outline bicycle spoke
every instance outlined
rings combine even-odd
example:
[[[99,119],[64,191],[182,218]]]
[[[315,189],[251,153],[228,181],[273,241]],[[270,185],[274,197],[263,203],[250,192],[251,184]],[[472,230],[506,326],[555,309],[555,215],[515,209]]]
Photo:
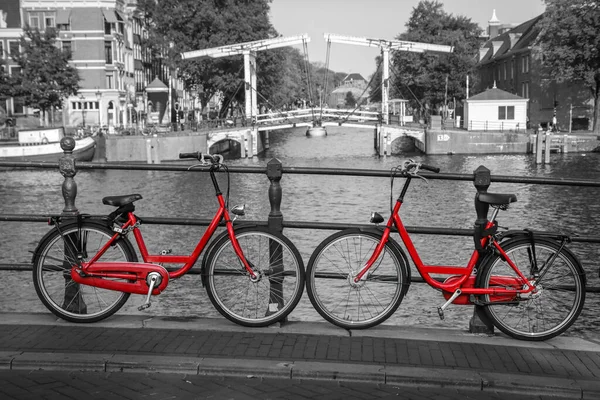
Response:
[[[361,271],[377,246],[379,237],[369,234],[340,232],[326,239],[314,252],[309,263],[307,291],[314,308],[328,321],[345,328],[366,328],[382,322],[390,316],[399,305],[403,295],[402,283],[405,277],[400,258],[387,246],[367,272],[358,282],[353,281],[356,274]]]
[[[508,256],[522,272],[535,272],[529,278],[535,287],[533,291],[516,297],[517,305],[493,304],[494,296],[484,296],[491,304],[486,307],[487,313],[497,327],[505,333],[520,339],[537,340],[545,340],[564,332],[575,320],[581,311],[585,296],[584,285],[581,277],[582,271],[580,264],[560,243],[542,239],[536,239],[535,256],[529,239],[512,240],[503,246]],[[483,287],[493,287],[494,276],[517,277],[516,273],[498,256],[485,266],[479,281]],[[537,260],[538,264],[537,274],[532,266],[533,260]]]

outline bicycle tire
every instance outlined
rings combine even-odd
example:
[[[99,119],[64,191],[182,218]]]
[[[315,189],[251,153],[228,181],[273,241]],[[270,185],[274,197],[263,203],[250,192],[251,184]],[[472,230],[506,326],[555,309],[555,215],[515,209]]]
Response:
[[[364,280],[354,283],[351,277],[361,269],[371,256],[381,239],[381,234],[351,229],[335,233],[322,241],[312,254],[307,267],[307,292],[312,305],[323,318],[333,324],[346,329],[365,329],[380,324],[386,320],[396,311],[408,289],[408,266],[405,259],[390,238],[379,257]]]
[[[585,273],[576,256],[566,247],[560,248],[560,244],[556,241],[544,238],[535,238],[535,255],[539,267],[541,263],[541,280],[535,284],[539,287],[534,294],[524,298],[495,298],[511,302],[510,304],[491,304],[483,306],[485,313],[499,330],[516,339],[532,341],[543,341],[559,335],[565,331],[575,322],[583,307],[585,299]],[[481,288],[504,287],[497,277],[516,277],[516,274],[500,255],[492,256],[482,267],[477,277],[477,286]],[[532,279],[530,267],[533,253],[530,238],[525,236],[508,240],[500,244],[508,256],[528,279]],[[553,255],[558,255],[546,273],[543,268]],[[482,299],[485,303],[490,302],[490,295],[482,295]]]
[[[88,323],[100,321],[112,315],[120,309],[130,297],[128,293],[103,289],[74,282],[70,276],[71,266],[76,263],[75,249],[80,242],[86,245],[80,247],[84,261],[93,256],[108,240],[114,233],[105,224],[88,221],[83,221],[80,227],[77,222],[64,224],[60,226],[61,233],[54,229],[47,233],[40,242],[34,253],[33,262],[33,276],[34,286],[38,296],[44,305],[57,316],[67,321],[79,323]],[[115,242],[102,257],[100,261],[118,261],[137,262],[137,257],[128,239],[122,238]],[[82,242],[78,238],[85,238]]]
[[[294,244],[285,236],[270,232],[267,228],[257,227],[235,228],[235,235],[246,258],[251,264],[259,278],[252,281],[235,252],[227,234],[223,235],[214,242],[207,253],[203,277],[208,295],[214,307],[226,318],[240,325],[250,327],[264,327],[283,320],[291,313],[298,303],[303,293],[305,281],[305,273],[303,261]]]

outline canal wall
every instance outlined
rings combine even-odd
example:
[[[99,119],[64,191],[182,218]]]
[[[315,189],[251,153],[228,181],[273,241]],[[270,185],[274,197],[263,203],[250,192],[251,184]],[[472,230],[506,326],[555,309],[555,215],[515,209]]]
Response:
[[[506,132],[487,132],[468,131],[460,129],[425,129],[425,143],[416,141],[415,146],[423,152],[430,155],[437,154],[525,154],[534,152],[537,134]],[[574,135],[554,134],[545,136],[552,141],[551,150],[562,152],[592,152],[600,146],[600,142],[597,136],[589,134]]]
[[[199,151],[206,152],[207,141],[205,132],[183,132],[179,134],[170,134],[167,136],[159,135],[137,136],[105,135],[105,157],[107,162],[135,162],[158,163],[162,161],[170,161],[179,159],[179,153]]]
[[[170,132],[166,134],[157,134],[145,136],[107,135],[96,138],[98,144],[97,149],[99,150],[95,156],[94,161],[121,162],[129,162],[160,163],[164,161],[179,160],[179,153],[199,151],[204,153],[208,152],[208,142],[214,143],[214,135],[221,135],[220,131],[209,131],[203,132],[183,131],[181,132]],[[211,151],[216,152],[230,151],[232,147],[230,141],[238,142],[240,138],[237,130],[234,135],[226,135],[218,138]],[[257,143],[253,143],[248,137],[250,135],[243,135],[244,146],[252,146],[258,155],[262,153],[268,140],[268,132],[259,132]],[[250,152],[244,151],[242,157]]]

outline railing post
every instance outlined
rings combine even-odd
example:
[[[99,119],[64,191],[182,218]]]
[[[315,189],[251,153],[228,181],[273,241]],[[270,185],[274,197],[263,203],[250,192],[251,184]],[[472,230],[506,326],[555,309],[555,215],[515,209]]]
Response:
[[[60,145],[63,150],[64,154],[59,160],[59,170],[61,174],[65,179],[62,185],[62,193],[65,204],[62,215],[66,217],[76,217],[80,214],[75,206],[75,200],[77,193],[77,185],[73,177],[77,174],[73,152],[75,145],[75,140],[71,137],[65,137],[60,140]],[[65,310],[76,313],[87,314],[87,306],[85,303],[80,290],[80,285],[72,280],[70,273],[72,267],[72,263],[67,256],[75,250],[79,251],[79,249],[68,248],[67,241],[78,246],[84,246],[85,245],[76,234],[70,234],[76,237],[65,237],[64,246],[63,275],[65,282],[65,286],[64,301],[62,306]]]
[[[476,244],[480,240],[481,234],[485,228],[488,221],[487,217],[489,209],[489,205],[481,202],[478,199],[480,193],[486,193],[491,183],[491,177],[490,170],[483,166],[479,166],[474,172],[474,185],[477,190],[475,198],[475,206],[477,217],[474,227],[474,240]],[[494,326],[487,316],[482,306],[475,305],[473,315],[469,323],[469,332],[474,333],[488,333],[490,334],[494,332]],[[480,257],[476,269],[480,268],[483,257]]]
[[[73,155],[73,151],[75,147],[75,140],[71,137],[65,137],[60,140],[60,145],[63,150],[64,154],[59,160],[59,170],[61,174],[65,179],[62,185],[62,193],[65,204],[62,215],[69,216],[78,216],[78,211],[75,205],[75,200],[77,193],[77,185],[73,178],[77,172],[75,166],[75,159]]]
[[[281,234],[283,230],[283,216],[280,209],[282,197],[282,189],[280,183],[282,176],[282,164],[279,159],[273,158],[267,164],[267,176],[270,181],[270,186],[268,191],[268,195],[271,208],[268,218],[268,227],[270,231],[277,234]],[[282,257],[283,251],[274,241],[269,244],[270,264],[270,269],[272,272],[269,277],[270,286],[269,307],[266,313],[268,314],[276,312],[283,307],[283,291],[284,269]],[[279,322],[286,322],[284,320]]]

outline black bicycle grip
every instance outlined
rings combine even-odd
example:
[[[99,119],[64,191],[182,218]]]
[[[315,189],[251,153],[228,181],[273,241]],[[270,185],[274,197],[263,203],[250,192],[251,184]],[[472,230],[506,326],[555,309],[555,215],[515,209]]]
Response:
[[[440,172],[440,168],[432,166],[425,164],[421,164],[420,166],[420,170],[421,169],[429,171],[436,173],[438,173]]]
[[[195,152],[191,153],[179,153],[179,158],[182,159],[192,158],[196,159],[200,159],[201,155],[201,153],[199,152]]]

